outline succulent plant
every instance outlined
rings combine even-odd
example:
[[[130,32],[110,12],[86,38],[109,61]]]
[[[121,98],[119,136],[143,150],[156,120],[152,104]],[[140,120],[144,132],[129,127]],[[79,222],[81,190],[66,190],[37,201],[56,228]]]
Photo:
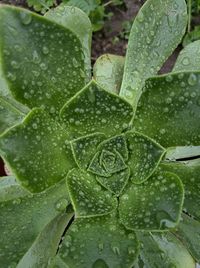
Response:
[[[114,55],[103,55],[95,62],[92,79],[90,61],[91,25],[87,16],[77,8],[62,5],[47,12],[43,17],[23,9],[4,5],[0,6],[0,94],[1,124],[0,149],[1,155],[12,175],[0,178],[0,262],[2,268],[13,267],[21,268],[34,267],[105,268],[148,267],[193,268],[200,259],[200,132],[200,60],[200,40],[185,47],[179,56],[171,73],[163,75],[156,75],[163,64],[180,42],[187,23],[187,8],[184,0],[147,0],[135,19],[130,34],[126,58]]]

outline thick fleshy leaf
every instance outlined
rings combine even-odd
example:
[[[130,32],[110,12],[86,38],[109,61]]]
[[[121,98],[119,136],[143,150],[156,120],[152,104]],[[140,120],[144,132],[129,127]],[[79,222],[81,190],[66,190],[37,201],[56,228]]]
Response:
[[[178,237],[183,243],[198,263],[200,262],[200,222],[190,217],[185,214],[182,214],[182,220],[181,220],[176,233],[174,234],[178,236]]]
[[[22,258],[17,266],[17,268],[22,268],[29,267],[33,268],[44,267],[49,267],[50,260],[55,256],[64,231],[67,225],[71,219],[73,214],[68,214],[64,213],[60,215],[59,215],[55,218],[44,228],[35,241],[32,246],[28,251]]]
[[[15,268],[17,264],[32,246],[35,241],[46,226],[54,219],[59,215],[63,214],[68,204],[69,204],[67,191],[64,180],[57,185],[41,193],[32,195],[32,194],[15,199],[6,201],[2,201],[0,204],[0,234],[1,232],[0,241],[0,259],[1,267],[6,268],[11,266],[12,264]]]
[[[97,175],[102,176],[109,177],[113,174],[122,170],[126,169],[127,167],[122,157],[118,152],[119,151],[114,151],[114,152],[106,150],[102,150],[102,151],[97,152],[94,157],[89,166],[88,171],[89,171]]]
[[[73,32],[60,25],[34,13],[28,11],[24,9],[7,6],[0,6],[0,50],[3,73],[9,83],[9,89],[17,100],[31,108],[40,106],[45,107],[51,114],[56,114],[68,99],[71,97],[85,85],[86,81],[85,75],[81,76],[81,73],[85,73],[84,57],[82,51],[82,46],[78,38]]]
[[[101,132],[107,135],[111,136],[115,135],[119,133],[123,130],[127,128],[133,116],[133,109],[131,105],[123,99],[118,96],[107,91],[102,88],[92,80],[88,85],[72,98],[69,102],[65,104],[61,111],[61,118],[64,122],[68,131],[72,137],[84,136],[91,133],[97,132]]]
[[[195,262],[187,250],[183,245],[173,234],[169,233],[163,234],[159,234],[143,232],[137,232],[138,238],[141,244],[141,249],[137,264],[133,267],[135,268],[146,267],[144,268],[164,267],[168,268],[172,267],[181,268],[195,268]]]
[[[19,184],[13,176],[6,176],[4,177],[0,177],[0,202],[7,201],[12,200],[10,199],[15,199],[26,196],[29,192],[24,188],[20,185]]]
[[[137,108],[135,119],[133,123],[135,129],[145,134],[154,139],[165,147],[192,145],[200,145],[200,135],[199,131],[200,127],[200,91],[199,89],[200,73],[178,73],[171,75],[166,75],[150,79],[147,82]]]
[[[67,186],[71,200],[75,213],[76,218],[85,217],[91,217],[108,214],[115,210],[117,206],[117,200],[113,197],[112,197],[111,193],[103,189],[96,181],[94,175],[85,172],[78,169],[72,169],[67,176]]]
[[[66,234],[64,239],[58,252],[58,255],[65,264],[70,267],[75,267],[84,268],[88,267],[99,268],[115,268],[120,267],[127,268],[131,267],[138,254],[138,242],[135,233],[127,230],[118,223],[118,219],[113,215],[105,216],[87,219],[77,219],[70,228]]]
[[[0,137],[0,145],[1,155],[17,179],[20,180],[23,186],[32,192],[40,192],[46,188],[47,188],[64,178],[69,170],[76,165],[73,159],[71,149],[70,151],[65,143],[67,134],[58,123],[51,119],[47,113],[39,109],[33,109],[25,119],[22,124],[20,124],[6,132]]]
[[[178,175],[182,182],[184,186],[185,191],[185,195],[183,208],[190,214],[194,216],[200,220],[200,168],[200,158],[196,159],[187,161],[167,162],[163,162],[160,166],[162,170],[169,171],[174,173]]]
[[[82,72],[83,77],[85,75],[87,80],[86,80],[88,83],[91,78],[91,56],[90,58],[91,50],[92,26],[90,21],[87,15],[80,9],[76,7],[72,6],[68,6],[64,3],[63,3],[53,9],[51,9],[44,15],[48,18],[60,24],[73,32],[79,39],[82,45],[84,55],[85,65],[85,72],[86,73]]]
[[[98,150],[100,151],[105,150],[111,151],[111,152],[116,150],[117,151],[118,151],[123,158],[124,160],[128,160],[128,150],[125,136],[122,134],[123,135],[118,135],[109,139],[108,139],[104,141],[98,146]]]
[[[109,54],[105,54],[105,55],[100,56],[97,60],[94,65],[93,70],[94,79],[104,88],[110,91],[114,92],[118,94],[120,90],[123,75],[125,58],[121,56]]]
[[[141,94],[141,90],[146,79],[156,74],[162,66],[165,61],[181,41],[184,34],[187,21],[187,9],[185,0],[148,0],[140,10],[134,21],[130,34],[125,64],[124,75],[120,95],[122,95],[135,106]]]
[[[121,222],[129,229],[135,229],[154,231],[160,231],[165,230],[176,227],[179,221],[184,197],[183,186],[180,180],[176,175],[172,173],[167,172],[157,173],[152,176],[147,181],[142,184],[135,184],[129,185],[124,193],[120,199],[119,209]]]
[[[173,72],[180,71],[200,71],[200,40],[198,40],[196,41],[191,43],[184,48],[180,53],[176,61],[175,65],[173,69]]]
[[[128,146],[129,151],[129,155],[128,166],[130,167],[131,173],[131,180],[135,183],[141,183],[148,179],[152,174],[160,162],[162,157],[165,152],[165,149],[148,137],[136,132],[135,132],[130,131],[125,134]]]
[[[119,196],[122,192],[127,183],[130,176],[130,170],[131,169],[127,168],[123,170],[115,173],[113,174],[109,177],[100,176],[96,176],[97,181],[107,189],[113,193],[117,196]]]
[[[200,146],[181,146],[177,147],[172,147],[168,148],[165,155],[165,159],[168,160],[172,161],[181,160],[186,160],[190,158],[197,157],[199,156],[200,158]]]
[[[25,115],[18,110],[10,104],[5,100],[2,98],[0,98],[0,134],[4,132],[5,130],[14,125],[18,123],[22,120]]]
[[[104,134],[100,133],[95,133],[82,137],[81,137],[72,141],[71,140],[71,144],[73,152],[74,157],[77,164],[81,169],[87,169],[97,150],[97,146],[107,137]]]

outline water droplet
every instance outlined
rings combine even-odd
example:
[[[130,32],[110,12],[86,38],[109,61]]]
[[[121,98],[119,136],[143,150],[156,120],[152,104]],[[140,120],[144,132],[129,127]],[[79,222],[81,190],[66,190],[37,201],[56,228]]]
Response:
[[[31,23],[32,19],[31,13],[29,13],[22,11],[21,13],[20,11],[20,16],[21,22],[25,25],[27,25]]]
[[[189,65],[190,62],[188,57],[184,57],[182,61],[182,64],[186,66]]]
[[[109,268],[109,267],[106,262],[102,259],[97,259],[92,266],[92,268]]]
[[[61,198],[63,199],[61,199],[57,202],[55,206],[56,208],[56,210],[60,211],[64,211],[66,208],[68,204],[68,203],[67,199]]]
[[[189,76],[188,80],[188,84],[192,86],[196,85],[197,81],[197,78],[195,74],[191,73]]]
[[[49,49],[45,46],[42,48],[42,52],[46,55],[49,53]]]

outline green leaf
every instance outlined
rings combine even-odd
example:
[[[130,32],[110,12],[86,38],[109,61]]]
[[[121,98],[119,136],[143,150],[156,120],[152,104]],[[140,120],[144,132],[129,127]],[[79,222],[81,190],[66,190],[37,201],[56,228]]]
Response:
[[[110,152],[115,151],[119,152],[121,156],[122,156],[124,160],[128,160],[128,154],[129,154],[128,150],[125,136],[122,134],[121,134],[108,139],[99,144],[98,149],[100,151],[105,150],[112,151]]]
[[[176,233],[174,234],[178,236],[178,237],[186,247],[191,254],[197,262],[200,262],[200,222],[199,222],[183,213],[182,216],[182,220],[181,220]]]
[[[83,50],[84,57],[85,63],[85,74],[84,72],[81,74],[86,76],[86,82],[89,82],[91,78],[91,61],[90,57],[91,51],[92,26],[90,21],[88,17],[83,11],[76,7],[69,6],[65,3],[61,3],[57,8],[51,9],[44,15],[48,18],[60,24],[73,32],[79,39],[81,43]]]
[[[0,202],[7,201],[14,199],[15,199],[26,196],[29,192],[20,185],[19,184],[13,176],[6,176],[4,177],[0,177]]]
[[[17,266],[17,268],[32,267],[30,268],[47,267],[48,264],[49,265],[51,259],[55,256],[63,233],[67,225],[71,219],[72,217],[72,213],[70,214],[62,213],[64,214],[59,215],[55,218],[44,228],[35,241],[31,247],[23,257]]]
[[[64,106],[61,111],[60,115],[66,126],[66,128],[71,135],[72,139],[74,137],[84,136],[91,133],[97,132],[101,132],[109,136],[112,136],[118,134],[127,128],[133,116],[133,110],[131,105],[123,99],[118,96],[111,93],[107,91],[102,88],[92,80],[89,84],[78,93],[68,102]]]
[[[185,160],[189,158],[200,156],[200,146],[180,146],[176,147],[172,147],[168,148],[165,155],[165,159],[168,160],[172,161],[179,160]]]
[[[194,216],[200,220],[200,209],[199,211],[200,205],[200,176],[199,178],[200,170],[200,158],[198,159],[191,160],[187,161],[167,162],[162,162],[160,166],[162,170],[169,171],[174,173],[178,175],[182,182],[184,186],[185,192],[185,196],[183,208],[189,213]]]
[[[180,71],[200,71],[200,40],[196,40],[198,41],[193,42],[185,47],[180,53],[176,61],[175,65],[173,69],[173,72]]]
[[[115,194],[116,196],[120,196],[124,188],[128,182],[128,180],[130,176],[130,170],[131,169],[127,168],[123,170],[115,173],[113,174],[109,177],[100,176],[96,176],[97,181],[107,189],[111,192]]]
[[[195,263],[193,259],[189,253],[185,248],[181,242],[171,233],[161,234],[150,233],[144,232],[137,232],[138,239],[141,243],[141,249],[137,265],[134,266],[134,268],[145,267],[145,268],[162,267],[172,267],[181,268],[185,267],[190,268],[195,268]]]
[[[102,188],[96,181],[94,175],[85,172],[78,169],[72,169],[67,176],[67,186],[71,200],[75,213],[76,218],[85,217],[93,217],[108,214],[115,210],[117,206],[117,200],[107,191]]]
[[[66,208],[69,203],[68,196],[64,180],[58,184],[44,192],[37,194],[29,194],[26,196],[19,197],[12,200],[2,201],[0,204],[0,234],[1,232],[0,241],[0,259],[1,267],[6,268],[12,265],[12,266],[16,267],[17,264],[23,257],[32,246],[38,238],[46,226],[54,219],[59,215],[63,214]]]
[[[74,157],[79,168],[83,169],[87,169],[92,159],[96,152],[97,148],[97,147],[106,137],[104,134],[100,133],[94,133],[71,141],[71,144]]]
[[[121,155],[116,151],[112,152],[113,151],[102,150],[101,152],[97,152],[97,153],[94,157],[88,169],[88,171],[89,171],[97,175],[102,176],[109,177],[113,174],[122,170],[126,169],[127,167]]]
[[[132,266],[138,254],[138,242],[134,232],[129,231],[119,224],[117,219],[113,214],[108,216],[105,216],[87,219],[77,219],[66,234],[64,239],[58,252],[60,258],[67,266],[83,268],[87,267],[100,268],[114,268],[119,267],[128,268]],[[77,258],[74,258],[75,254]]]
[[[124,61],[125,61],[124,57],[116,55],[109,54],[105,54],[105,55],[100,56],[96,61],[94,65],[93,70],[94,79],[104,88],[117,94],[119,93],[121,85],[123,75],[124,67]]]
[[[136,107],[139,98],[141,94],[141,90],[146,79],[156,74],[162,66],[163,64],[180,42],[184,34],[187,21],[187,9],[185,0],[148,0],[140,10],[136,18],[135,19],[131,30],[126,57],[123,81],[120,93],[123,96]]]
[[[20,102],[31,108],[40,106],[44,107],[51,113],[56,115],[65,102],[84,86],[86,82],[86,78],[79,75],[81,72],[85,73],[84,57],[82,57],[82,46],[79,40],[73,32],[58,24],[51,21],[46,18],[37,15],[24,9],[7,6],[0,6],[0,51],[1,57],[0,62],[2,63],[3,73],[9,85],[9,89],[14,97]]]
[[[71,150],[68,149],[67,144],[65,145],[67,133],[58,123],[51,119],[47,113],[39,109],[33,109],[27,116],[22,123],[16,126],[3,134],[0,138],[0,145],[1,155],[10,168],[12,172],[25,188],[32,192],[40,192],[64,178],[69,170],[76,165],[73,159]]]
[[[133,122],[134,128],[138,131],[154,139],[164,147],[192,145],[200,145],[200,136],[199,132],[200,126],[200,94],[199,87],[200,73],[178,73],[171,75],[165,75],[147,80],[147,82],[137,108],[135,119]]]
[[[4,132],[5,130],[14,125],[22,121],[22,120],[25,115],[23,114],[13,106],[7,102],[7,101],[0,97],[0,134]]]
[[[158,144],[154,141],[148,138],[148,137],[136,132],[135,132],[130,131],[125,134],[128,146],[129,154],[128,166],[130,167],[131,173],[131,180],[135,183],[141,183],[148,179],[152,174],[160,162],[164,153],[165,153],[165,149]]]
[[[136,230],[163,231],[168,229],[173,228],[178,224],[180,217],[184,195],[183,185],[180,180],[175,174],[167,172],[163,172],[161,173],[156,173],[146,181],[142,184],[135,184],[129,185],[124,193],[120,199],[119,209],[121,222],[123,223],[126,228]]]

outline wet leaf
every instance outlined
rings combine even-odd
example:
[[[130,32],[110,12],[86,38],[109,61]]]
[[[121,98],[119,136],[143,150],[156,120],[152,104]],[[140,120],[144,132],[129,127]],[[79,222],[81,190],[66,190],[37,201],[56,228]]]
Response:
[[[53,120],[43,111],[39,109],[33,109],[27,116],[23,122],[3,134],[0,138],[0,145],[1,155],[9,166],[12,172],[25,188],[32,192],[40,192],[56,183],[66,176],[68,171],[76,165],[73,159],[71,150],[68,149],[67,144],[65,144],[67,134],[58,123]]]
[[[178,146],[176,147],[169,147],[166,152],[165,157],[166,160],[174,161],[179,160],[186,160],[186,159],[200,156],[200,146]]]
[[[117,200],[107,191],[102,188],[96,181],[94,175],[85,172],[78,169],[72,169],[67,176],[67,186],[72,204],[75,211],[75,215],[77,218],[84,217],[91,217],[108,214],[115,210],[117,206]]]
[[[117,94],[119,93],[121,85],[124,68],[124,66],[125,58],[121,56],[109,54],[105,54],[105,55],[100,56],[96,61],[93,68],[94,78],[97,82],[99,84],[104,88]]]
[[[128,150],[125,135],[123,134],[119,135],[118,135],[111,138],[107,139],[99,144],[98,149],[100,151],[105,150],[112,151],[110,152],[115,151],[119,152],[121,156],[122,156],[124,160],[128,160]]]
[[[186,46],[180,53],[176,61],[175,65],[173,69],[173,72],[182,71],[200,71],[200,40],[196,40],[198,41],[195,41]]]
[[[200,136],[199,132],[200,126],[200,93],[199,89],[200,73],[177,73],[179,74],[165,75],[147,80],[147,82],[144,91],[138,104],[138,106],[133,124],[136,130],[145,134],[154,139],[164,147],[180,146],[191,145],[195,146],[200,144]]]
[[[86,76],[85,78],[88,83],[91,78],[91,61],[90,57],[91,51],[92,26],[90,21],[87,15],[80,9],[74,6],[68,6],[64,3],[61,4],[53,9],[53,8],[48,11],[45,15],[47,18],[60,24],[73,32],[79,39],[81,43],[84,55],[85,67],[85,74],[83,73],[81,74]]]
[[[83,268],[87,267],[98,268],[115,268],[120,266],[124,268],[128,268],[131,267],[138,254],[138,242],[134,232],[126,230],[123,226],[120,225],[114,215],[108,215],[110,216],[105,216],[87,219],[77,219],[66,234],[58,254],[61,261],[70,267],[78,267]]]
[[[42,231],[37,238],[31,247],[23,257],[17,266],[17,268],[32,267],[30,268],[46,267],[50,267],[48,266],[53,258],[56,254],[62,235],[67,225],[72,217],[72,213],[70,214],[62,213],[64,214],[59,215],[52,220]]]
[[[77,165],[82,169],[87,169],[96,152],[97,148],[97,146],[107,137],[102,133],[96,133],[81,137],[72,141],[71,140],[72,151],[73,149],[73,154],[75,158]]]
[[[7,6],[1,6],[0,11],[0,51],[3,74],[8,82],[10,90],[15,99],[31,108],[41,106],[46,108],[51,114],[56,115],[65,102],[84,86],[86,82],[85,77],[81,77],[80,72],[85,73],[84,60],[84,55],[82,58],[82,46],[79,40],[73,32],[60,25],[51,21],[46,18],[37,15],[24,9]]]
[[[180,215],[182,208],[183,201],[184,195],[183,188],[182,184],[180,180],[175,174],[167,172],[163,172],[161,173],[155,173],[146,181],[142,184],[129,184],[129,185],[120,199],[119,210],[121,222],[123,223],[126,228],[134,230],[162,231],[170,229],[175,227],[179,223]]]
[[[5,130],[14,125],[22,121],[22,120],[25,115],[18,110],[2,98],[0,98],[0,134],[4,132]]]
[[[14,199],[16,199],[27,195],[29,192],[24,188],[20,185],[19,184],[13,176],[7,176],[3,177],[0,177],[0,202],[7,201]]]
[[[190,268],[195,268],[195,262],[187,250],[183,245],[173,234],[169,233],[163,234],[159,234],[143,232],[137,232],[138,238],[141,244],[141,249],[137,264],[133,267],[136,268],[143,267],[147,268],[158,267],[172,267],[181,268],[185,267]]]
[[[116,196],[120,196],[130,177],[130,169],[128,168],[125,169],[115,173],[108,177],[100,176],[96,176],[97,181],[107,189],[116,195]]]
[[[122,157],[118,152],[114,150],[113,152],[111,151],[104,150],[97,152],[92,160],[88,169],[88,171],[89,171],[97,175],[108,177],[110,177],[112,173],[113,174],[122,170],[126,169],[127,167]]]
[[[124,96],[135,107],[140,96],[142,88],[146,79],[155,75],[180,42],[184,34],[187,21],[187,8],[184,0],[148,0],[140,10],[136,18],[135,19],[130,33],[128,47],[126,57],[123,80],[120,95]]]
[[[200,209],[199,211],[200,205],[200,175],[199,177],[200,171],[200,159],[196,159],[188,161],[166,162],[162,162],[160,166],[162,170],[169,171],[174,173],[178,175],[182,182],[184,186],[185,191],[185,195],[183,208],[190,214],[194,216],[200,220]]]
[[[128,166],[130,167],[131,173],[131,180],[135,183],[141,183],[148,179],[152,174],[160,162],[164,153],[165,153],[165,149],[158,144],[154,141],[140,133],[130,131],[125,134],[125,136],[127,141],[129,153]]]
[[[186,247],[191,254],[198,263],[200,262],[200,246],[199,248],[200,242],[200,222],[190,217],[183,213],[182,216],[182,220],[181,220],[179,225],[175,234],[182,242]]]
[[[132,106],[123,99],[105,90],[95,83],[95,81],[91,81],[88,85],[77,94],[62,108],[61,113],[61,118],[64,122],[68,131],[71,135],[72,139],[74,136],[75,138],[96,132],[101,132],[109,136],[113,136],[122,132],[122,130],[126,129],[131,120],[133,115],[133,111]]]
[[[66,208],[69,204],[67,191],[64,180],[58,184],[43,192],[38,194],[29,194],[25,196],[17,197],[14,194],[12,200],[2,201],[0,203],[0,230],[1,234],[0,239],[0,262],[2,267],[16,266],[18,263],[32,246],[38,238],[46,226],[59,215],[63,214]]]

